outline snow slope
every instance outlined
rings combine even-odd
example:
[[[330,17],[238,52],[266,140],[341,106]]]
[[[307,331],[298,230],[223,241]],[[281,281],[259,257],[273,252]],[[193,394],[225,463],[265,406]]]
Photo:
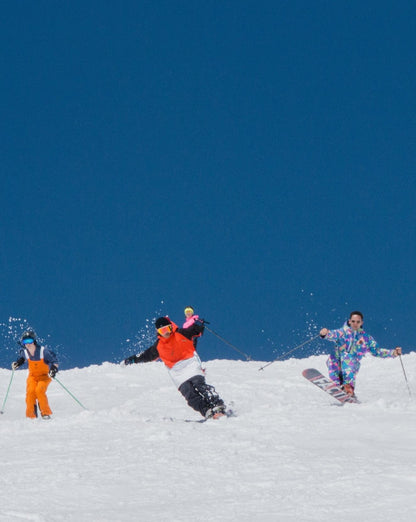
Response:
[[[0,416],[1,495],[0,521],[112,521],[237,521],[288,522],[334,520],[413,521],[416,508],[416,416],[415,395],[416,353],[409,353],[402,358],[413,396],[409,396],[399,360],[364,359],[357,383],[357,393],[363,404],[338,406],[333,399],[304,379],[300,372],[308,366],[325,371],[325,355],[277,362],[262,371],[257,370],[265,363],[218,360],[207,362],[207,380],[234,409],[239,416],[204,423],[186,422],[200,419],[175,389],[161,362],[124,367],[108,363],[60,372],[57,377],[89,410],[83,410],[56,381],[51,383],[48,394],[55,418],[50,421],[24,419],[26,369],[15,373],[4,415]],[[8,369],[0,369],[0,398],[3,403],[11,373]]]

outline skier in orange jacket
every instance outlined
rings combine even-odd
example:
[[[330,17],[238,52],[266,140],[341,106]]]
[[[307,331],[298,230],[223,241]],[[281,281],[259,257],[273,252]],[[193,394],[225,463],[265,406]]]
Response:
[[[37,418],[37,405],[39,407],[42,418],[49,419],[52,413],[48,401],[46,394],[47,389],[52,379],[58,371],[58,362],[55,353],[40,345],[33,330],[27,330],[22,336],[20,343],[22,347],[19,358],[11,364],[14,371],[21,366],[27,361],[29,372],[27,380],[26,397],[26,418]]]
[[[158,339],[152,346],[140,354],[131,356],[124,360],[124,364],[142,363],[154,361],[159,358],[164,362],[174,383],[185,398],[189,406],[206,418],[218,418],[225,415],[226,408],[222,400],[215,391],[214,387],[206,384],[203,372],[199,358],[196,353],[192,340],[196,336],[201,334],[204,328],[202,319],[196,322],[187,328],[179,328],[167,317],[159,317],[155,323]]]

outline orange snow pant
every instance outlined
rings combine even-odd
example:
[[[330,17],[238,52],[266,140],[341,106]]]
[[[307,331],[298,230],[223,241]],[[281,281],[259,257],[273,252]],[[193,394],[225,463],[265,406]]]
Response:
[[[52,414],[46,394],[47,389],[52,379],[46,374],[34,376],[30,374],[27,379],[26,398],[26,417],[32,418],[36,418],[36,400],[38,403],[41,415],[50,415]]]

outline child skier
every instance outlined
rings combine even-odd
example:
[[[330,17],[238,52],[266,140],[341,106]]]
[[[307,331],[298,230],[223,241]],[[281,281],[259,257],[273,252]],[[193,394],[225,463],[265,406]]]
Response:
[[[49,419],[52,413],[47,399],[46,392],[51,380],[55,376],[58,371],[58,363],[56,355],[54,353],[38,343],[34,330],[28,330],[22,335],[20,343],[22,347],[20,351],[20,356],[16,361],[11,364],[14,371],[27,361],[29,372],[27,379],[26,398],[26,418],[37,418],[37,405],[39,406],[40,412],[43,419]]]
[[[321,329],[320,336],[325,339],[334,342],[335,345],[328,358],[327,363],[330,378],[338,385],[340,385],[349,395],[354,395],[355,381],[357,375],[360,368],[361,360],[365,354],[370,352],[373,356],[385,358],[395,357],[402,354],[402,350],[400,346],[392,350],[380,348],[374,338],[365,332],[362,327],[363,323],[363,314],[358,311],[353,311],[350,315],[349,319],[341,329],[329,330],[326,328]]]
[[[155,322],[158,338],[154,344],[143,352],[137,355],[133,355],[124,360],[125,364],[141,363],[150,362],[160,358],[168,369],[171,377],[180,392],[185,398],[189,406],[206,418],[218,418],[225,415],[225,405],[212,386],[208,385],[205,381],[199,358],[196,353],[192,340],[195,336],[202,333],[204,328],[202,322],[193,323],[189,328],[180,328],[167,317],[160,317]]]
[[[185,322],[183,324],[182,328],[186,329],[193,325],[198,319],[199,321],[199,315],[194,314],[194,309],[189,306],[184,309],[185,318]],[[192,340],[195,348],[196,348],[198,339],[202,334],[202,331],[192,338]]]

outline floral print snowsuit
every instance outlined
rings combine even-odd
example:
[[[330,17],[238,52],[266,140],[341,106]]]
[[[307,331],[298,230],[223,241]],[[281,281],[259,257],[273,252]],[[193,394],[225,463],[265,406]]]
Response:
[[[341,329],[330,330],[324,339],[334,342],[334,347],[328,357],[327,364],[330,378],[338,385],[349,384],[355,387],[355,380],[361,364],[361,360],[366,353],[370,353],[377,357],[387,358],[394,357],[394,350],[380,348],[377,342],[361,328],[355,331],[346,322]]]

